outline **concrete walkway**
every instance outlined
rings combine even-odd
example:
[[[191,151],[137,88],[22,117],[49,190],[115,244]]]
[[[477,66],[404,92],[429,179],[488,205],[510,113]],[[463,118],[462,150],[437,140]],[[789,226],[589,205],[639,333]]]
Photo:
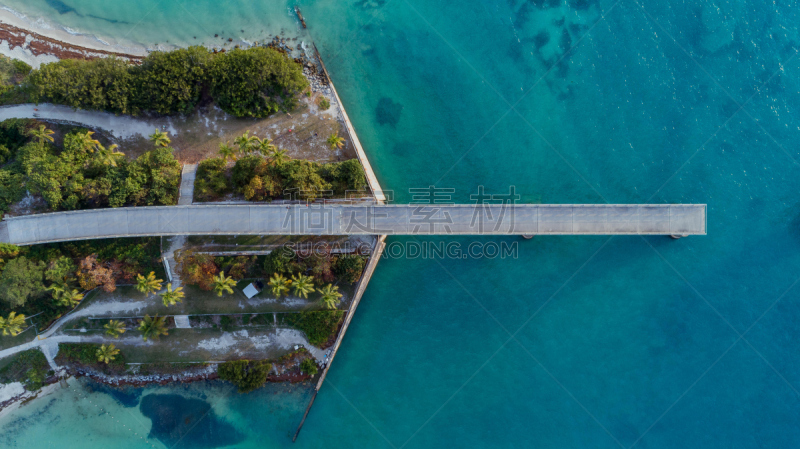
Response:
[[[193,201],[193,197],[194,183],[198,165],[196,164],[185,164],[183,167],[180,188],[180,194],[178,202],[178,205],[191,205]]]
[[[609,205],[605,204],[559,205],[552,204],[478,205],[351,205],[314,203],[290,206],[266,204],[240,205],[202,205],[111,208],[30,215],[10,218],[0,223],[0,242],[24,245],[61,241],[106,238],[175,235],[529,235],[706,235],[706,204]]]

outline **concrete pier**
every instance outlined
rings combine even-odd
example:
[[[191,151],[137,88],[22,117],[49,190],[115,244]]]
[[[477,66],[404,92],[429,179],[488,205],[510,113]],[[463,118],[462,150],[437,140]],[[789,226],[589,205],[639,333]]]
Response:
[[[436,205],[334,204],[312,203],[304,204],[200,205],[114,208],[51,213],[9,218],[0,223],[0,242],[24,245],[52,242],[104,238],[177,235],[582,235],[706,235],[706,205]]]

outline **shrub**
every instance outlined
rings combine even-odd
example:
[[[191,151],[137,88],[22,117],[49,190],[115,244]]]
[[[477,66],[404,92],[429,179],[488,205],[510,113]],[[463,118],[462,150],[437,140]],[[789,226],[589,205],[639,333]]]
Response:
[[[306,373],[311,376],[317,375],[318,371],[318,367],[315,361],[311,358],[307,358],[302,361],[300,366],[301,371]]]
[[[0,384],[15,382],[21,382],[25,384],[26,388],[32,391],[38,390],[42,387],[47,374],[49,370],[49,365],[43,353],[38,349],[34,348],[19,353],[13,356],[12,361],[0,370]]]
[[[285,323],[298,329],[303,331],[311,344],[317,346],[321,346],[331,340],[337,331],[345,312],[337,310],[329,310],[325,311],[315,311],[285,314]]]
[[[269,274],[279,273],[280,274],[286,274],[291,272],[290,267],[290,263],[296,260],[296,254],[292,249],[285,247],[281,247],[272,251],[267,255],[265,256],[264,267],[265,272]]]
[[[84,60],[63,59],[53,63],[44,64],[30,74],[28,80],[32,100],[37,103],[45,100],[75,108],[104,110],[117,113],[132,113],[130,101],[132,82],[128,62],[114,57]]]
[[[186,251],[176,255],[177,270],[182,280],[188,284],[194,284],[204,290],[213,290],[213,277],[218,272],[218,268],[214,260],[213,256],[206,254],[200,254],[190,251]]]
[[[222,196],[229,191],[228,180],[225,174],[227,162],[221,158],[213,158],[202,161],[198,166],[196,175],[194,197],[199,200],[210,199]]]
[[[366,257],[357,255],[344,255],[336,258],[333,267],[333,273],[339,278],[349,283],[354,283],[359,280],[366,264]]]
[[[308,87],[308,83],[302,73],[302,67],[284,55],[272,49],[258,47],[245,50],[241,49],[234,49],[214,58],[210,68],[210,89],[212,97],[223,110],[237,117],[265,117],[281,109],[290,110],[296,106],[295,95]]]
[[[319,100],[318,105],[321,111],[322,110],[326,110],[330,108],[330,102],[324,97],[323,97]]]
[[[246,393],[259,388],[265,384],[267,376],[272,367],[268,362],[264,361],[239,360],[227,362],[220,364],[217,371],[220,379],[228,381],[237,386],[240,393]]]
[[[134,103],[137,110],[151,110],[159,114],[187,113],[193,110],[200,100],[201,94],[207,78],[207,68],[212,59],[212,55],[205,47],[193,46],[186,49],[179,49],[167,52],[156,51],[149,54],[142,62],[141,66],[131,69],[136,89]]]
[[[45,268],[44,262],[37,262],[30,260],[23,256],[7,261],[0,277],[0,298],[10,306],[15,307],[23,306],[28,299],[43,294],[45,290],[43,279]]]

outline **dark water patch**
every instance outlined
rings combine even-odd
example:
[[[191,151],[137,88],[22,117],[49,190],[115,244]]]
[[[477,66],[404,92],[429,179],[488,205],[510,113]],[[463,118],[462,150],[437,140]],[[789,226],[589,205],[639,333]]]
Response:
[[[571,50],[572,46],[572,38],[568,30],[564,29],[562,29],[562,33],[560,43],[560,48],[565,52],[567,52]]]
[[[533,41],[536,51],[540,49],[550,41],[550,36],[548,32],[544,31],[535,35]]]
[[[152,420],[151,437],[155,437],[169,448],[213,448],[237,444],[243,440],[244,436],[229,423],[217,417],[211,408],[210,403],[197,399],[190,399],[179,395],[169,394],[150,394],[141,399],[140,412]]]
[[[107,394],[112,397],[121,405],[127,408],[136,407],[139,403],[142,393],[142,389],[134,387],[112,387],[99,383],[91,381],[87,383],[87,387],[90,391]]]
[[[387,124],[393,127],[395,127],[399,121],[403,106],[399,103],[394,102],[391,98],[385,97],[381,97],[375,110],[377,122],[381,125]]]
[[[594,2],[591,0],[568,0],[568,6],[573,9],[580,10],[587,10]]]
[[[111,19],[94,15],[87,15],[87,17],[105,21],[109,23],[116,24],[130,24],[131,22],[117,20],[115,19]]]
[[[68,5],[60,0],[46,0],[46,4],[57,11],[60,15],[66,14],[71,12],[77,14],[75,15],[81,16],[74,8]]]

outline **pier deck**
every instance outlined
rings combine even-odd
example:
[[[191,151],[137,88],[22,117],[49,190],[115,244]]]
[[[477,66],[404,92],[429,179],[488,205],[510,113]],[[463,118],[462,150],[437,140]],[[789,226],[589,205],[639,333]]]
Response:
[[[175,235],[702,235],[706,234],[706,204],[617,205],[595,204],[573,205],[443,205],[326,204],[313,203],[290,205],[253,204],[249,205],[201,205],[113,208],[51,213],[8,218],[0,223],[0,242],[27,245],[50,242],[103,238]]]

